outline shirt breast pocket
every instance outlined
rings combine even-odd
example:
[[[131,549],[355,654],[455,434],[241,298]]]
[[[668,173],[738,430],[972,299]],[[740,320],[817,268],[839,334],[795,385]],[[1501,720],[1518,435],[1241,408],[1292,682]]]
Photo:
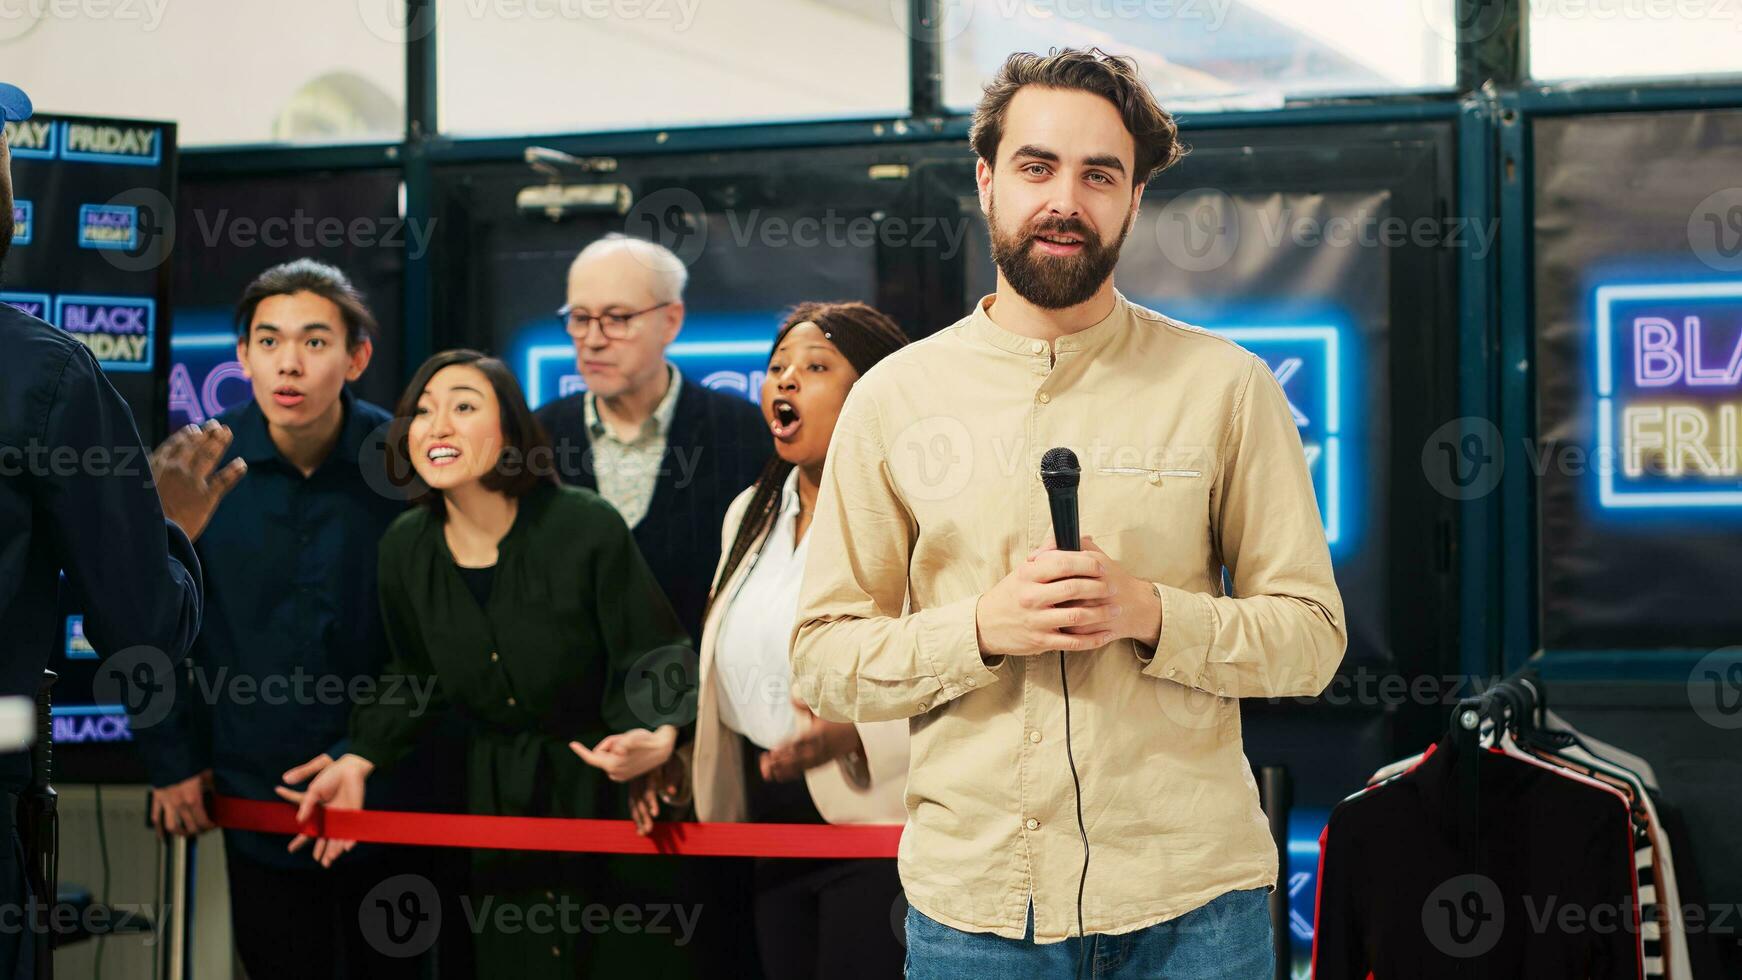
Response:
[[[1204,472],[1198,468],[1155,468],[1120,466],[1104,466],[1097,469],[1099,474],[1117,476],[1140,476],[1153,483],[1159,483],[1164,479],[1200,479]]]
[[[1136,466],[1109,464],[1087,467],[1079,492],[1082,530],[1132,572],[1152,578],[1160,576],[1165,569],[1146,567],[1156,561],[1185,559],[1189,568],[1195,563],[1198,543],[1208,541],[1210,468],[1196,457],[1183,459],[1164,458],[1151,465]]]
[[[1080,492],[1085,507],[1106,505],[1118,513],[1126,507],[1138,507],[1136,514],[1152,514],[1156,508],[1172,509],[1177,506],[1195,506],[1195,502],[1207,501],[1209,480],[1206,467],[1199,465],[1132,466],[1112,465],[1095,466],[1085,477]]]

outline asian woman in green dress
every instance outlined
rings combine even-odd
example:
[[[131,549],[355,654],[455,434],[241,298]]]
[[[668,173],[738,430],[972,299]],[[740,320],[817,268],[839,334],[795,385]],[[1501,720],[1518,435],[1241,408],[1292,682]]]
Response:
[[[318,772],[303,792],[280,788],[305,820],[317,805],[361,809],[370,772],[404,758],[433,718],[450,709],[468,720],[467,783],[471,813],[514,816],[620,818],[652,773],[669,760],[680,728],[694,721],[695,692],[659,686],[695,664],[688,639],[615,508],[590,490],[557,485],[548,445],[507,366],[476,351],[438,353],[421,367],[401,399],[388,440],[389,473],[416,474],[416,505],[389,528],[379,546],[380,596],[392,657],[385,674],[436,680],[431,704],[391,697],[393,686],[352,713],[350,751]],[[465,925],[474,930],[479,976],[568,977],[585,975],[600,943],[587,906],[632,901],[633,890],[600,856],[477,850]],[[330,866],[353,842],[321,838],[314,843],[317,860]]]

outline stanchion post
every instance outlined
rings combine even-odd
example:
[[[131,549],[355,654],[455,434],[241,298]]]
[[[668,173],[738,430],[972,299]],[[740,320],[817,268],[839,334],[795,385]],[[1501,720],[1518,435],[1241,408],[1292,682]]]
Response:
[[[1289,904],[1289,817],[1292,806],[1292,785],[1287,767],[1266,765],[1259,770],[1261,799],[1278,852],[1279,870],[1277,887],[1268,898],[1275,953],[1275,980],[1290,980],[1292,973],[1292,951]]]
[[[159,977],[165,980],[188,980],[187,938],[191,920],[188,914],[189,874],[192,851],[190,839],[180,835],[169,835],[163,840],[161,856],[165,867],[162,892],[159,897],[161,914],[158,918]]]
[[[53,980],[53,911],[57,901],[58,879],[57,868],[58,798],[52,784],[52,700],[50,690],[57,677],[53,671],[43,670],[36,696],[36,730],[31,752],[31,777],[20,802],[18,823],[27,863],[24,870],[36,899],[23,918],[31,932],[30,940],[34,949],[34,977],[38,980]]]

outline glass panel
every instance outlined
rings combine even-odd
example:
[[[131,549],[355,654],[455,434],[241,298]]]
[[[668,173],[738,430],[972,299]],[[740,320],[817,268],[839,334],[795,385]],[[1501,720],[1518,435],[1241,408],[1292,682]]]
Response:
[[[0,1],[0,61],[8,81],[24,86],[42,112],[176,121],[182,146],[283,141],[369,141],[401,139],[404,115],[403,31],[369,9],[400,0],[300,0],[296,3],[224,3],[176,4],[163,0]]]
[[[1043,52],[1058,46],[1098,46],[1113,53],[1134,56],[1155,92],[1169,108],[1263,107],[1281,104],[1285,97],[1450,88],[1456,81],[1452,0],[1317,0],[1309,5],[1292,0],[950,0],[939,27],[945,40],[945,101],[954,108],[971,109],[984,85],[1011,51]]]
[[[692,0],[440,0],[438,24],[441,42],[441,128],[458,134],[547,133],[906,114],[908,102],[906,0],[736,0],[726,5]]]
[[[1678,76],[1742,72],[1742,5],[1732,0],[1534,0],[1529,5],[1530,68],[1532,76],[1542,79]]]

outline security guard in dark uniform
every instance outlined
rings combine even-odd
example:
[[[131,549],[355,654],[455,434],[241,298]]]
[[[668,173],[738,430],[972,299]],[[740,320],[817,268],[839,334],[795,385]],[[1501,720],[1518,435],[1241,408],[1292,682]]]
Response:
[[[155,481],[128,405],[104,376],[91,352],[71,335],[5,304],[0,304],[0,696],[34,696],[62,628],[56,620],[60,574],[84,601],[86,638],[105,659],[123,651],[139,665],[168,672],[181,662],[201,626],[202,588],[196,556],[183,530],[166,518],[157,487],[180,503],[182,520],[202,520],[241,472],[229,469],[209,476],[229,432],[215,428],[177,433],[173,465]],[[32,776],[29,753],[0,754],[0,962],[0,978],[28,978],[36,968],[31,905],[54,897],[31,895],[16,815],[18,797]],[[12,235],[14,204],[5,136],[0,132],[0,275]],[[30,117],[30,100],[15,86],[0,83],[0,118],[9,123]],[[151,710],[148,690],[127,699],[129,711]],[[149,689],[157,684],[134,669],[130,677]]]

